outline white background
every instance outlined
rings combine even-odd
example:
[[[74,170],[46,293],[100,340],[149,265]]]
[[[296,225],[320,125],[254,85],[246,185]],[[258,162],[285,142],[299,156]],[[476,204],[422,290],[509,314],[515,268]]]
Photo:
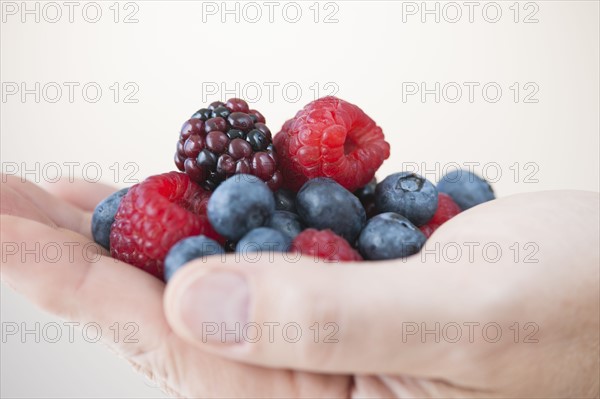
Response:
[[[67,7],[58,1],[61,17],[55,24],[57,8],[42,2],[26,2],[29,9],[39,8],[39,23],[34,14],[22,16],[22,2],[2,2],[1,53],[1,154],[3,172],[21,174],[28,169],[27,179],[49,184],[57,175],[57,164],[63,177],[95,179],[99,165],[102,180],[123,187],[149,175],[174,169],[172,158],[180,126],[194,111],[211,101],[243,94],[256,100],[250,105],[262,111],[274,133],[306,103],[335,89],[337,96],[361,106],[383,129],[392,147],[392,155],[379,172],[378,177],[416,165],[427,178],[435,180],[446,165],[476,165],[475,170],[494,182],[498,197],[525,191],[565,189],[599,190],[599,3],[595,1],[479,2],[469,22],[469,8],[462,3],[439,2],[440,21],[432,14],[421,15],[422,2],[356,1],[277,3],[270,22],[267,5],[257,2],[263,18],[254,23],[257,7],[229,1],[225,7],[238,13],[221,15],[222,3],[143,1],[116,4],[111,1],[96,3],[103,14],[95,24],[95,6],[78,3],[70,23]],[[34,336],[3,336],[0,379],[1,397],[159,397],[163,394],[99,344],[86,343],[78,329],[73,342],[35,342]],[[24,323],[27,327],[59,320],[41,313],[3,285],[1,289],[1,323]],[[423,84],[432,90],[440,82],[439,103],[434,96],[408,95],[406,90]],[[88,83],[103,90],[97,103],[93,86],[84,98],[82,87]],[[39,81],[39,103],[33,94],[21,96],[22,85],[34,91]],[[471,102],[465,81],[476,85]],[[75,83],[72,102],[65,82]],[[456,85],[462,87],[462,97],[454,103]],[[494,103],[495,87],[500,87],[503,95]],[[55,103],[56,87],[62,87],[61,97]],[[456,14],[458,5],[463,17],[453,24]],[[426,8],[433,10],[437,3],[429,1]],[[516,102],[514,96],[517,85],[521,94]],[[123,23],[127,15],[138,22]],[[524,97],[535,90],[534,95],[526,103]],[[123,97],[137,89],[129,101]],[[502,14],[493,24],[498,7]],[[300,8],[300,19],[292,24]],[[489,85],[485,98],[482,87]]]

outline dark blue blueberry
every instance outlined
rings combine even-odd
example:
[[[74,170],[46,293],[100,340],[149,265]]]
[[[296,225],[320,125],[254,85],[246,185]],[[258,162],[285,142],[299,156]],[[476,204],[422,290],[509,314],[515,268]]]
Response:
[[[471,172],[464,170],[453,170],[440,179],[437,186],[438,191],[443,192],[449,195],[463,211],[477,205],[494,199],[495,195],[490,185],[483,179]]]
[[[92,234],[94,241],[109,251],[110,248],[110,230],[122,198],[128,192],[129,188],[124,188],[114,193],[100,202],[95,209],[92,218]]]
[[[255,252],[288,252],[292,239],[280,231],[270,228],[264,227],[259,227],[248,232],[236,245],[236,252],[242,253]]]
[[[296,214],[288,211],[276,210],[272,216],[267,226],[271,228],[279,231],[294,239],[304,228],[299,216]]]
[[[225,253],[224,249],[215,241],[203,235],[199,235],[185,238],[179,241],[170,249],[165,258],[164,265],[164,279],[168,282],[178,269],[190,261],[198,258]]]
[[[275,209],[275,202],[272,192],[262,180],[257,177],[246,174],[236,174],[219,185],[212,194],[208,202],[207,213],[210,223],[219,234],[231,240],[238,240],[251,230],[265,225],[270,219]]]
[[[290,212],[297,213],[295,201],[296,201],[296,194],[290,190],[284,189],[279,189],[274,193],[276,206],[277,210],[289,211]]]
[[[333,180],[328,178],[316,178],[306,182],[297,194],[296,205],[299,215],[307,226],[320,230],[330,229],[351,243],[355,241],[366,221],[366,214],[364,209],[357,197]]]
[[[437,209],[438,201],[438,194],[437,190],[433,184],[424,178],[412,172],[400,172],[386,177],[382,182],[377,185],[375,192],[375,202],[378,213],[391,212],[396,212],[410,220],[414,225],[421,226],[427,223],[433,216]]]
[[[406,218],[396,213],[389,212],[375,216],[369,220],[360,235],[358,241],[358,247],[360,252],[365,259],[372,260],[395,259],[409,256],[416,253],[421,249],[425,242],[426,238],[423,233]]]

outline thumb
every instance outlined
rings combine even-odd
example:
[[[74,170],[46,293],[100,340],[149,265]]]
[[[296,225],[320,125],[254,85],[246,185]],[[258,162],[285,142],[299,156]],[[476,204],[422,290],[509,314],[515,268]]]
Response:
[[[291,260],[283,254],[268,261],[251,263],[227,256],[194,261],[177,273],[167,287],[165,302],[167,318],[175,333],[205,350],[227,357],[262,366],[333,373],[404,373],[435,377],[450,370],[458,372],[455,365],[468,362],[457,362],[467,346],[431,337],[433,326],[466,321],[480,321],[483,314],[490,318],[490,309],[497,302],[499,276],[489,267],[466,273],[456,263],[451,267],[442,263],[423,264],[418,257],[398,262],[324,264],[309,258]],[[423,339],[421,327],[431,330],[428,339]]]

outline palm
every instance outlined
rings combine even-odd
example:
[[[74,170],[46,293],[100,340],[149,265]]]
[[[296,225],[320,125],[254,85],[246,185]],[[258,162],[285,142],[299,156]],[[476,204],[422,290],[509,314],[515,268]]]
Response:
[[[121,324],[134,323],[138,326],[137,342],[108,340],[107,344],[113,347],[140,371],[154,379],[169,393],[189,397],[283,397],[416,396],[481,396],[486,394],[469,386],[482,386],[461,376],[470,374],[469,366],[463,366],[457,379],[455,370],[448,370],[448,377],[439,369],[435,378],[417,378],[402,376],[358,376],[347,374],[323,374],[274,368],[265,368],[231,360],[208,353],[185,341],[174,333],[166,319],[163,307],[164,284],[148,274],[109,257],[107,253],[95,246],[91,247],[90,227],[91,211],[97,202],[113,190],[100,185],[88,184],[85,190],[64,186],[52,195],[32,184],[22,182],[16,178],[3,176],[1,204],[2,210],[2,244],[13,242],[44,245],[54,243],[63,246],[63,254],[69,253],[67,246],[75,247],[74,258],[54,263],[45,262],[42,256],[41,263],[21,263],[19,256],[9,257],[2,265],[2,278],[44,309],[65,318],[81,322],[95,322],[107,329],[116,322]],[[439,240],[449,239],[470,224],[466,217],[435,233]],[[473,369],[479,369],[482,365],[474,364]]]

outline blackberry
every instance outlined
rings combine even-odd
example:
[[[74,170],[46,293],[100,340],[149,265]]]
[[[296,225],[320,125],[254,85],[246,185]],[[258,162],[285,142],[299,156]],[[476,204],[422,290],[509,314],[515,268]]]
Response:
[[[281,186],[282,176],[277,163],[277,159],[272,141],[272,134],[266,125],[264,116],[258,111],[249,109],[248,104],[242,99],[232,98],[224,102],[218,101],[211,103],[208,107],[199,109],[182,127],[176,149],[175,162],[178,169],[189,175],[191,179],[208,190],[213,190],[227,178],[240,173],[253,175],[262,179],[273,192]]]

